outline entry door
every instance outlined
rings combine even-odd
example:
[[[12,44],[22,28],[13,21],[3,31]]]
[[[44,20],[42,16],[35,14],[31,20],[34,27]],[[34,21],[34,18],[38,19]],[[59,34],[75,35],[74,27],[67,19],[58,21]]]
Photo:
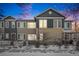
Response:
[[[12,33],[11,35],[11,39],[14,40],[16,40],[16,33]]]

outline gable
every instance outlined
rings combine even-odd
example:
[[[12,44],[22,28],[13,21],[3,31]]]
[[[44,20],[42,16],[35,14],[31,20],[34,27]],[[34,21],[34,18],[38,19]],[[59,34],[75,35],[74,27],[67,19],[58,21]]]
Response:
[[[50,9],[48,9],[48,10],[42,13],[35,17],[64,17],[64,16],[54,10]]]
[[[6,21],[15,21],[15,18],[11,16],[8,16],[3,19]]]

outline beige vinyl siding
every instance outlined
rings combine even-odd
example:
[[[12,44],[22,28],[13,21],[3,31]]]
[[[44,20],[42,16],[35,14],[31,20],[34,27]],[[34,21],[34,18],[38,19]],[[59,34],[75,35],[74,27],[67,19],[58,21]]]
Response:
[[[6,39],[9,39],[9,33],[6,33]]]

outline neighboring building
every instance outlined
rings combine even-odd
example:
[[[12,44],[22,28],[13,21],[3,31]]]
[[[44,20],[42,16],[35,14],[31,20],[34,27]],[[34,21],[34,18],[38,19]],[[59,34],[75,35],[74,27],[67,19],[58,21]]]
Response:
[[[72,32],[72,21],[69,21],[65,20],[65,17],[59,13],[54,10],[50,9],[46,10],[46,11],[42,13],[37,16],[33,17],[35,18],[31,20],[30,19],[26,20],[17,20],[14,18],[10,16],[6,17],[2,20],[0,20],[0,40],[4,40],[15,41],[35,41],[44,42],[42,41],[47,40],[47,42],[54,42],[56,40],[62,40],[64,36],[62,35],[66,32],[67,33]]]

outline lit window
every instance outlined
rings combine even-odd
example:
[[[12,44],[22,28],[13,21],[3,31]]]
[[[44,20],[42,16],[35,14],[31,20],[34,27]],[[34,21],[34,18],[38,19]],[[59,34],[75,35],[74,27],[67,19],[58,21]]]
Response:
[[[27,24],[27,28],[36,28],[36,23],[34,22],[28,22]]]
[[[36,34],[28,34],[28,40],[36,40],[37,38],[36,39]]]
[[[39,28],[47,28],[47,20],[39,20]]]
[[[49,14],[52,14],[52,11],[49,11]]]

